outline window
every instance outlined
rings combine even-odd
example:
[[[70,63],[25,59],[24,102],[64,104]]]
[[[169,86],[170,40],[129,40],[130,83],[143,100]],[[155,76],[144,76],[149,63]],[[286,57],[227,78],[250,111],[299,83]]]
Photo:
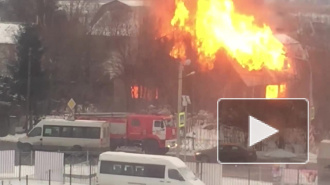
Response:
[[[82,127],[73,127],[72,136],[74,138],[84,138],[84,128]]]
[[[154,127],[162,127],[162,121],[154,121]]]
[[[62,127],[61,136],[62,137],[72,137],[72,127]]]
[[[197,178],[193,172],[187,167],[183,167],[185,168],[180,168],[178,169],[180,173],[183,176],[188,180],[196,180]]]
[[[140,121],[137,119],[133,119],[131,123],[132,126],[140,126]]]
[[[42,135],[49,137],[60,137],[60,127],[56,126],[44,126],[44,134]]]
[[[158,121],[154,121],[154,127],[163,128],[165,127],[165,123],[164,122],[166,121],[160,120],[156,120]]]
[[[125,166],[124,164],[124,170],[123,171],[124,175],[130,176],[134,176],[134,167],[135,166],[131,165],[126,164]]]
[[[171,179],[182,181],[184,181],[184,180],[180,173],[175,169],[169,169],[168,172],[168,177]]]
[[[226,151],[227,152],[232,150],[232,147],[230,146],[223,146],[223,151]]]
[[[135,174],[138,176],[144,176],[144,166],[135,166]]]
[[[42,130],[41,127],[36,127],[27,135],[30,137],[42,136],[41,135]]]
[[[156,178],[163,178],[165,177],[164,173],[165,175],[165,165],[156,165],[147,164],[143,165],[145,166],[145,177]]]
[[[86,128],[85,133],[86,133],[85,138],[95,139],[99,139],[100,137],[100,128],[94,127],[95,128],[91,127],[87,128],[86,126],[85,130]]]
[[[106,161],[101,161],[100,172],[102,174],[110,174],[117,175],[130,176],[134,176],[152,178],[164,178],[165,176],[165,165],[157,165],[147,164],[127,163],[122,162]]]

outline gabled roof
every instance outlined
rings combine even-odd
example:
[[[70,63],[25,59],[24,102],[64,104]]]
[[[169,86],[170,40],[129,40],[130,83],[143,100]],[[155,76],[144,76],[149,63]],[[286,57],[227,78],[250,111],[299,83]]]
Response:
[[[110,2],[104,3],[94,16],[91,22],[91,35],[108,36],[131,36],[137,33],[139,23],[141,10],[148,6],[145,0],[111,0]],[[124,17],[118,17],[118,12],[123,16],[129,16],[125,20]],[[122,11],[125,14],[121,14]]]
[[[238,74],[246,86],[251,87],[251,86],[255,86],[273,84],[278,84],[284,82],[289,78],[291,74],[286,71],[277,72],[264,69],[259,71],[248,71],[248,70],[241,67],[238,63],[234,62],[233,61],[232,65],[235,70]]]
[[[281,71],[272,71],[265,69],[258,71],[249,71],[243,68],[236,62],[232,62],[232,65],[235,70],[239,75],[242,80],[245,84],[247,86],[253,86],[273,84],[277,84],[285,82],[289,79],[293,77],[295,74],[296,68],[295,70],[295,65],[291,65],[292,69],[285,69]],[[299,42],[287,35],[283,34],[276,34],[275,36],[288,50],[288,57],[296,57],[301,59],[308,60],[308,56],[302,48]],[[293,62],[297,62],[294,59]]]

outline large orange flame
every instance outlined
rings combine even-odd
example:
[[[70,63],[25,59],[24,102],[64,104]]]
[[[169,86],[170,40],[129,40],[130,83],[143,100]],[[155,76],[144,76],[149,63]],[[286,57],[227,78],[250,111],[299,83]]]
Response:
[[[265,68],[272,70],[282,70],[285,66],[285,49],[281,42],[275,38],[271,29],[268,25],[259,26],[256,24],[253,16],[244,15],[236,12],[235,7],[232,0],[197,0],[197,6],[194,12],[190,11],[185,4],[184,0],[175,0],[176,8],[175,13],[170,23],[174,29],[173,38],[175,42],[170,55],[175,58],[185,60],[186,56],[186,48],[184,42],[184,37],[188,35],[192,38],[192,47],[197,51],[198,57],[198,62],[203,66],[212,69],[216,58],[216,54],[219,50],[223,49],[244,68],[250,71]]]

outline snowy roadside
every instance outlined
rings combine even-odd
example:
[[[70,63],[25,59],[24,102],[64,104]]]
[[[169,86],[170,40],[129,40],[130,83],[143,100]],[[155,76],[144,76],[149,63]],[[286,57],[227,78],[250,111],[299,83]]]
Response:
[[[265,182],[261,181],[257,181],[251,180],[249,181],[245,179],[223,177],[222,180],[222,184],[228,185],[226,184],[237,185],[245,184],[256,185],[261,185],[259,184],[266,185],[273,185],[273,183]],[[26,181],[24,180],[19,181],[18,179],[13,179],[9,180],[2,180],[2,185],[26,185]],[[49,182],[47,181],[35,180],[30,179],[32,180],[28,180],[28,183],[32,185],[49,185]],[[62,185],[71,184],[68,182],[64,182],[66,183],[61,182],[51,181],[51,184],[54,185]],[[89,183],[87,182],[85,183],[70,183],[73,185],[85,185]]]
[[[27,185],[27,183],[25,179],[24,179],[20,181],[17,179],[12,179],[8,180],[9,179],[5,180],[0,180],[2,184],[3,185]],[[34,180],[30,179],[28,180],[28,184],[35,185],[49,185],[49,181]],[[67,182],[65,183],[61,182],[51,181],[51,185],[60,185],[69,184],[71,183]],[[85,185],[89,183],[82,184],[84,183],[72,183],[70,184],[72,185]]]
[[[21,138],[27,135],[25,133],[23,134],[8,135],[4,137],[0,137],[0,141],[7,142],[11,142],[15,143],[18,142],[19,138]]]
[[[91,168],[91,173],[90,170],[90,166],[87,164],[81,163],[83,164],[80,164],[72,165],[71,170],[71,175],[76,176],[88,176],[91,174],[95,174],[97,170],[97,165],[92,165]],[[33,166],[28,166],[22,165],[21,168],[21,176],[24,177],[26,176],[33,177],[35,172],[35,167]],[[19,166],[15,166],[14,171],[11,173],[0,173],[0,178],[18,178],[19,174]],[[64,174],[70,174],[70,165],[65,165],[64,171]]]

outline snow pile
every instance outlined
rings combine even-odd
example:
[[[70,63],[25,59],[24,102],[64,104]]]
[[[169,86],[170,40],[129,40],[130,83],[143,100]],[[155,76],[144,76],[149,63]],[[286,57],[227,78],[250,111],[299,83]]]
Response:
[[[7,23],[0,23],[0,43],[3,44],[15,44],[15,34],[16,36],[19,32],[21,26],[19,24]]]
[[[25,132],[24,134],[9,135],[8,135],[4,137],[0,137],[0,141],[11,142],[18,142],[19,139],[26,136]]]
[[[309,153],[309,163],[317,163],[317,155],[312,153]]]

